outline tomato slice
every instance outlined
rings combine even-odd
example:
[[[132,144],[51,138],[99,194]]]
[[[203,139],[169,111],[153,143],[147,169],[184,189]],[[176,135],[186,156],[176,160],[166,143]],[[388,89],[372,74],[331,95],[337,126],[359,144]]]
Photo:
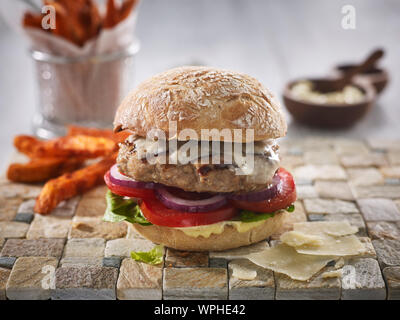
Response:
[[[152,189],[136,188],[121,186],[111,182],[110,177],[110,173],[109,171],[105,174],[104,179],[106,184],[111,191],[115,194],[122,196],[137,198],[145,198],[152,197],[154,196],[154,192]]]
[[[216,210],[207,212],[199,212],[195,213],[178,211],[173,209],[168,208],[161,203],[156,197],[145,198],[140,205],[140,209],[147,220],[156,225],[171,227],[187,227],[205,225],[216,223],[218,222],[232,219],[237,214],[238,210],[233,206],[229,204]]]
[[[274,198],[267,200],[259,202],[253,202],[234,200],[231,201],[234,206],[241,209],[258,212],[269,213],[274,212],[281,209],[284,209],[291,205],[296,199],[296,190],[294,180],[292,176],[289,172],[282,168],[280,168],[276,173],[280,179],[278,186],[278,193]]]

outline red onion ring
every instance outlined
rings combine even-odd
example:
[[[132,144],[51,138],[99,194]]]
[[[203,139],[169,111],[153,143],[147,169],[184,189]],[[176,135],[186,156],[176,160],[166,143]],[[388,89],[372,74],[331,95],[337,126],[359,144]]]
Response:
[[[165,187],[160,187],[155,190],[155,193],[158,199],[168,208],[180,211],[196,213],[194,212],[207,212],[215,210],[223,206],[228,202],[225,196],[219,195],[215,195],[205,199],[197,200],[190,200],[181,198],[174,195]]]
[[[154,189],[157,184],[153,182],[149,182],[137,181],[119,172],[119,170],[117,164],[116,164],[111,167],[110,172],[110,181],[115,184],[118,185],[126,187],[137,188]]]
[[[278,193],[278,189],[280,184],[280,180],[279,176],[275,174],[273,178],[273,182],[272,186],[266,188],[258,191],[246,193],[236,194],[230,194],[228,197],[233,200],[252,202],[258,202],[268,200],[274,198]]]

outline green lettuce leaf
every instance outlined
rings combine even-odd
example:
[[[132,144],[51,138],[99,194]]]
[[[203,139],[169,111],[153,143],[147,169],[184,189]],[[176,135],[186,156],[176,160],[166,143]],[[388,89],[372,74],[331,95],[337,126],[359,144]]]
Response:
[[[290,206],[286,208],[286,211],[289,212],[293,212],[295,210],[295,206],[296,205],[292,204]]]
[[[240,221],[245,222],[254,222],[258,221],[265,220],[274,216],[276,214],[274,213],[264,213],[254,212],[247,210],[243,210],[240,212],[239,219]]]
[[[132,223],[137,223],[146,226],[151,224],[143,215],[139,207],[136,202],[132,199],[125,199],[122,197],[113,193],[109,189],[106,195],[107,208],[103,217],[103,221],[114,222],[126,221]]]
[[[242,210],[239,215],[239,220],[243,222],[254,222],[258,221],[265,220],[274,216],[277,212],[269,213],[263,213],[255,212],[247,210]],[[293,212],[295,209],[294,203],[289,206],[285,210],[289,212]]]
[[[158,245],[149,251],[145,252],[136,252],[132,251],[131,254],[131,258],[135,260],[136,261],[143,262],[149,264],[156,265],[161,264],[163,260],[164,248],[162,245]]]

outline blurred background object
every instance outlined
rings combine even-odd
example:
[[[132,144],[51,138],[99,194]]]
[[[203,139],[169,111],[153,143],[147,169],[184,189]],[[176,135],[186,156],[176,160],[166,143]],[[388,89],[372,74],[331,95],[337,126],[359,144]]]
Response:
[[[383,47],[387,53],[379,64],[390,72],[390,83],[373,109],[352,128],[338,131],[311,129],[295,122],[288,113],[288,136],[329,135],[364,138],[371,137],[400,138],[400,110],[398,106],[399,94],[400,51],[400,2],[396,0],[317,1],[313,0],[284,1],[264,0],[218,0],[189,1],[179,0],[143,0],[140,7],[136,33],[141,42],[141,51],[137,54],[135,84],[154,74],[179,65],[198,64],[216,66],[250,74],[264,83],[280,99],[287,81],[305,76],[316,77],[323,75],[340,63],[358,62],[376,47]],[[12,137],[18,133],[30,133],[30,125],[35,109],[33,67],[22,38],[15,35],[4,23],[0,22],[0,69],[0,105],[2,116],[0,129],[1,163],[3,167],[12,148]],[[355,29],[343,29],[342,22],[344,15],[341,11],[346,4],[354,7],[356,20]]]
[[[13,19],[7,19],[8,25],[24,38],[34,61],[37,84],[37,109],[32,122],[34,135],[47,139],[64,135],[68,124],[106,128],[110,128],[116,110],[121,100],[133,86],[133,57],[138,52],[139,44],[135,36],[135,29],[139,0],[125,0],[118,2],[114,0],[99,1],[93,0],[5,0],[0,7],[2,15],[9,18],[7,14],[12,13]]]
[[[378,94],[375,85],[381,87],[381,83],[373,82],[371,77],[359,76],[370,70],[374,69],[379,59],[383,58],[384,52],[382,49],[375,49],[363,62],[356,64],[342,72],[336,72],[332,75],[328,75],[319,78],[294,80],[289,82],[285,88],[283,94],[283,99],[286,107],[295,120],[307,125],[324,129],[345,128],[352,126],[364,116],[369,111],[376,101]]]

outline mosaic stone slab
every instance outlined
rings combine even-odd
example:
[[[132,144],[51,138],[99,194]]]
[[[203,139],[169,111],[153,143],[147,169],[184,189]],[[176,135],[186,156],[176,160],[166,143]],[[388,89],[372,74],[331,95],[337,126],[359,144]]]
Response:
[[[130,223],[110,223],[102,221],[105,204],[106,185],[100,186],[83,195],[63,202],[48,216],[42,216],[34,213],[35,198],[41,190],[40,185],[30,185],[8,182],[4,176],[0,178],[0,299],[149,299],[279,299],[400,299],[400,141],[373,140],[365,141],[352,139],[325,137],[308,137],[300,139],[283,139],[280,150],[283,166],[293,173],[296,181],[298,198],[295,213],[287,214],[283,231],[290,230],[292,222],[301,221],[334,221],[347,220],[359,228],[358,235],[368,251],[362,258],[346,260],[343,276],[335,278],[323,278],[322,273],[333,268],[330,264],[308,282],[295,281],[284,275],[261,268],[244,259],[244,255],[262,250],[279,239],[280,235],[272,235],[269,239],[250,246],[221,252],[188,252],[166,249],[162,266],[154,266],[134,261],[130,257],[130,251],[149,251],[154,245],[137,233]],[[233,275],[233,270],[238,267],[256,269],[256,278],[249,280],[240,279]]]

